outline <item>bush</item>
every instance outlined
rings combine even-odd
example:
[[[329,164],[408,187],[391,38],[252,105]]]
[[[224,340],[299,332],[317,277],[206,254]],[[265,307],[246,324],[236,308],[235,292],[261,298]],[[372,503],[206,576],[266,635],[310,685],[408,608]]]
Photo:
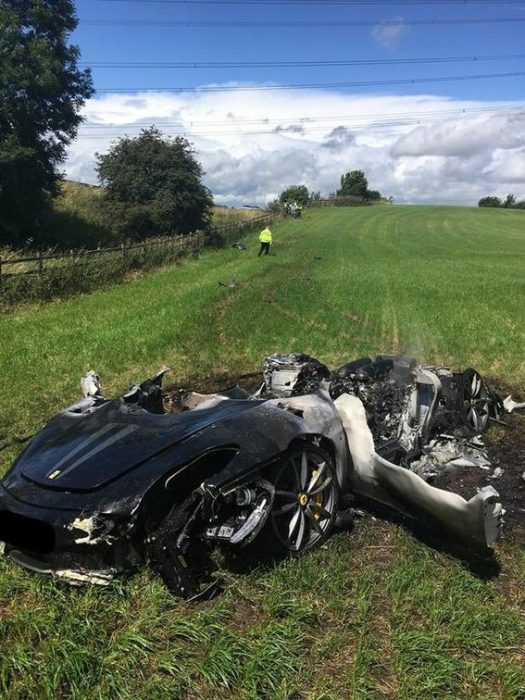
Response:
[[[210,191],[201,182],[203,171],[189,142],[181,137],[172,138],[164,137],[158,129],[152,127],[141,131],[137,138],[125,137],[118,140],[106,155],[97,154],[99,179],[105,188],[104,197],[111,227],[130,238],[141,239],[151,236],[188,233],[209,228],[213,203]]]
[[[295,203],[304,208],[309,202],[311,197],[308,188],[304,185],[293,185],[282,191],[279,197],[279,203],[282,205],[291,204]]]

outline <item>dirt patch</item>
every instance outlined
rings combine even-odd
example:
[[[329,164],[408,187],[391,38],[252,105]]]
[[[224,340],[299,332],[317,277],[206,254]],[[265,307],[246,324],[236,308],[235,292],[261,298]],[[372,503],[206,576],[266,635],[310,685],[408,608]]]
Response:
[[[523,476],[525,472],[525,414],[511,414],[506,417],[507,427],[497,426],[489,430],[485,439],[488,455],[493,467],[489,472],[476,467],[462,467],[434,478],[431,483],[435,486],[456,492],[468,499],[475,494],[477,488],[491,485],[497,490],[506,513],[504,519],[504,537],[506,541],[516,541],[525,542],[525,480]],[[502,471],[501,475],[495,478],[490,477],[498,468]]]

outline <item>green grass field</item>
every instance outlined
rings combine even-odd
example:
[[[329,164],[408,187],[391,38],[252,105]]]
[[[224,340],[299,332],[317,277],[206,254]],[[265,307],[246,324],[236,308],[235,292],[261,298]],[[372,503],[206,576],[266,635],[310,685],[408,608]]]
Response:
[[[226,592],[214,602],[191,606],[172,598],[148,570],[104,590],[71,590],[0,560],[0,698],[118,698],[187,699],[239,698],[456,700],[525,699],[525,554],[522,547],[503,542],[498,549],[503,575],[487,581],[475,577],[454,557],[424,545],[402,527],[366,517],[353,532],[335,535],[324,548],[298,561],[283,562],[238,575],[225,570]],[[525,389],[525,219],[522,211],[397,206],[307,211],[302,220],[288,220],[275,227],[273,255],[258,259],[256,236],[248,240],[248,250],[208,251],[197,260],[157,271],[134,282],[67,301],[20,309],[0,318],[0,448],[2,472],[21,448],[17,443],[42,426],[48,418],[79,395],[79,378],[87,369],[98,369],[108,396],[168,364],[174,368],[173,381],[258,370],[266,353],[302,350],[333,366],[364,354],[411,352],[426,361],[448,363],[460,369],[471,365],[520,392]],[[233,288],[218,284],[235,280]]]

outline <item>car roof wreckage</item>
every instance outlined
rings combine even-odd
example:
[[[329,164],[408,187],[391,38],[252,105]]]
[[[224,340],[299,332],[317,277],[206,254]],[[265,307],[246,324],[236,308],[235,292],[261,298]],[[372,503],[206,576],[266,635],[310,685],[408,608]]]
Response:
[[[52,419],[21,454],[5,477],[0,487],[0,538],[8,557],[22,566],[76,584],[105,584],[118,574],[148,562],[174,594],[190,599],[212,596],[220,587],[213,575],[211,552],[218,546],[295,556],[323,544],[335,526],[351,519],[353,498],[371,499],[451,535],[476,552],[485,553],[496,543],[502,527],[503,507],[493,486],[482,487],[469,499],[427,483],[434,475],[466,464],[491,469],[481,437],[492,421],[502,422],[504,413],[525,407],[508,397],[503,403],[473,368],[457,374],[444,367],[425,367],[412,358],[393,356],[358,359],[332,372],[324,364],[306,355],[294,353],[266,358],[260,387],[252,393],[236,385],[210,395],[178,387],[167,392],[161,387],[167,368],[113,400],[104,398],[98,375],[91,370],[80,382],[84,398]]]

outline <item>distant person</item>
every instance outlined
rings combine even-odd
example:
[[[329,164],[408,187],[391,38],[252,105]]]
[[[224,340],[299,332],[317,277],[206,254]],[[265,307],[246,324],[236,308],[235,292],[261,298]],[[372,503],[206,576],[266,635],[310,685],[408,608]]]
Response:
[[[260,250],[258,254],[259,258],[263,253],[268,256],[270,248],[272,241],[272,234],[270,229],[268,226],[262,230],[259,236],[259,240],[261,244]]]

